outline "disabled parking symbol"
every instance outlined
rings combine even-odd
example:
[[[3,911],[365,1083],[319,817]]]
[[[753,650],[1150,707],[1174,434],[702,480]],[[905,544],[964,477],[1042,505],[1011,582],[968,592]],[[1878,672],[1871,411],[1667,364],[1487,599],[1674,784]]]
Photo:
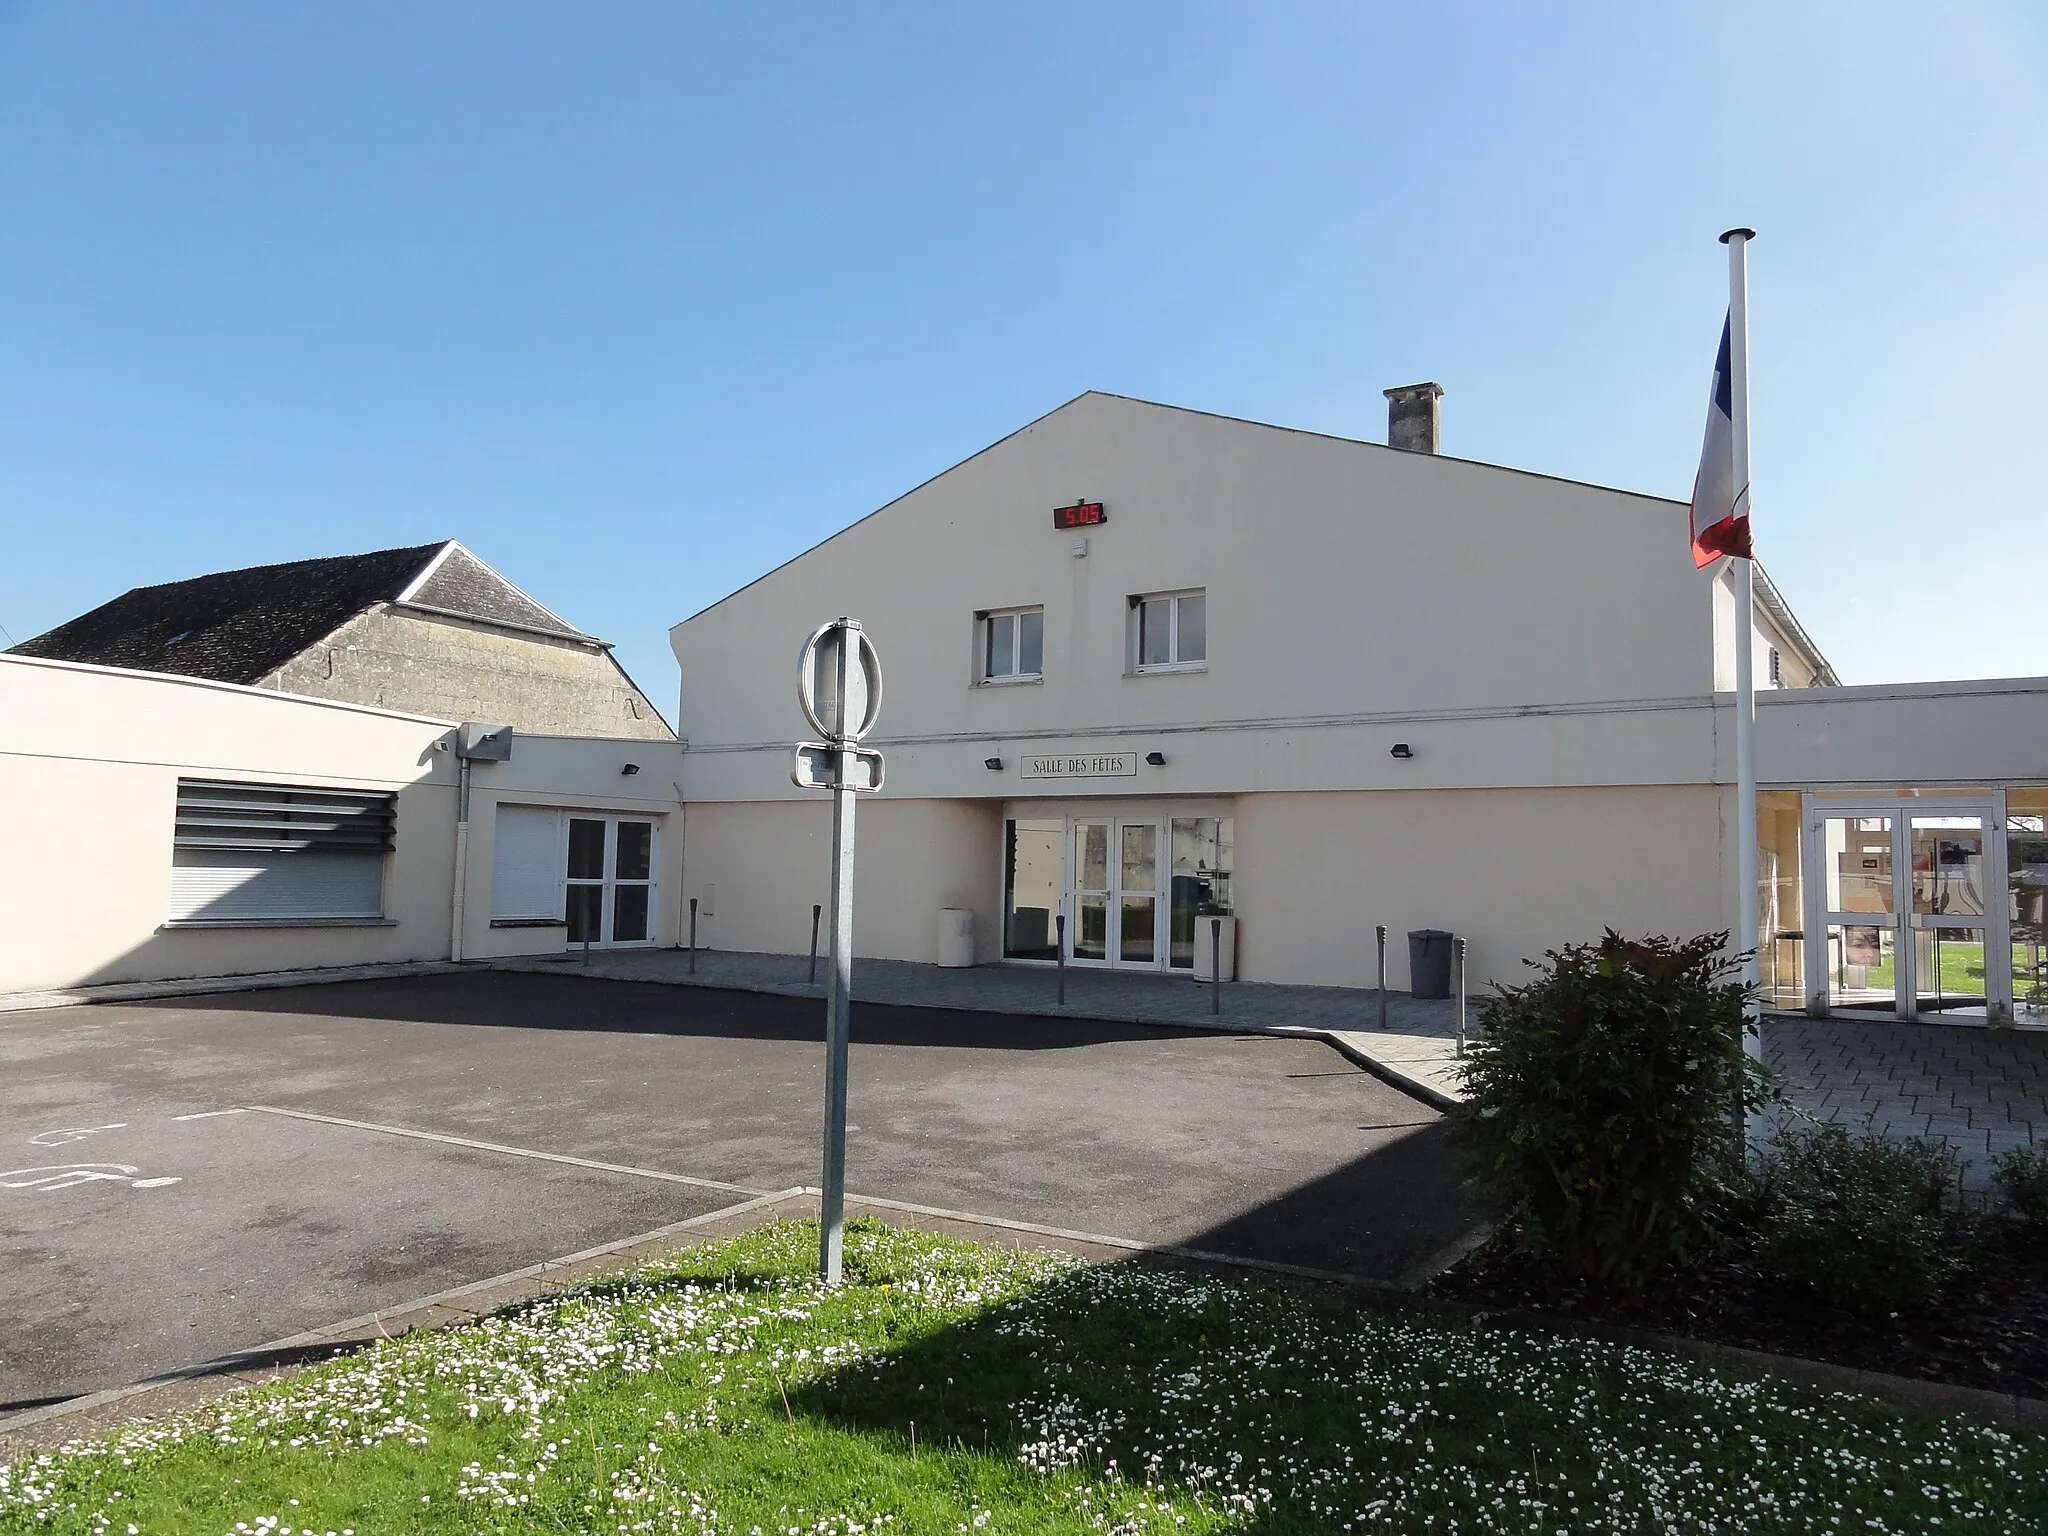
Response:
[[[92,1183],[111,1182],[137,1189],[162,1188],[182,1181],[177,1177],[138,1178],[140,1170],[134,1166],[115,1163],[79,1163],[18,1169],[0,1173],[0,1189],[31,1190],[44,1193],[56,1192]]]

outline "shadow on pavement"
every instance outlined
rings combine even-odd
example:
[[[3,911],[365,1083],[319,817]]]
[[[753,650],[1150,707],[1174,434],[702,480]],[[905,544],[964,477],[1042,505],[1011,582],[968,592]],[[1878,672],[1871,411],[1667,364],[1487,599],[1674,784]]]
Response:
[[[823,1003],[784,995],[620,981],[527,973],[480,972],[474,974],[350,982],[105,1004],[138,1011],[210,1009],[322,1018],[351,1018],[464,1026],[823,1042]],[[1181,1038],[1185,1031],[1169,1027],[862,1003],[853,1007],[853,1040],[862,1044],[1054,1051],[1124,1041]]]

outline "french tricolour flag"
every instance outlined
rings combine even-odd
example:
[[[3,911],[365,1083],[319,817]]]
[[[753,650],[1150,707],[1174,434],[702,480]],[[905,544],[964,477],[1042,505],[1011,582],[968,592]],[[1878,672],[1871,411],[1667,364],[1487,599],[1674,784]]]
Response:
[[[1730,360],[1730,329],[1725,319],[1700,462],[1691,503],[1691,540],[1696,566],[1703,567],[1724,555],[1753,560],[1750,526],[1748,486],[1735,486]]]

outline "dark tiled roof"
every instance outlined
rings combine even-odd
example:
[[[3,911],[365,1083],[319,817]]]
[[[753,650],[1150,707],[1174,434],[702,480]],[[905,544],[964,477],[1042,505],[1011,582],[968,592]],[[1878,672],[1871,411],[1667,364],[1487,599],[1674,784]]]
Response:
[[[251,685],[375,603],[397,599],[446,545],[434,544],[228,571],[131,591],[47,633],[14,647],[13,654],[191,676]]]
[[[446,556],[405,599],[410,603],[575,639],[588,638],[537,603],[459,544],[450,547]]]

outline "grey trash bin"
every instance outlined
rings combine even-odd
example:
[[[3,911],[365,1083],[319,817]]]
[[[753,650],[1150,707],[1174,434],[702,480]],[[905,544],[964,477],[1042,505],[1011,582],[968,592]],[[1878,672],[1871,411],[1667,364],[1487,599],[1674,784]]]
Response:
[[[1408,932],[1412,996],[1418,999],[1446,999],[1450,996],[1453,949],[1453,934],[1444,930],[1422,929]]]

